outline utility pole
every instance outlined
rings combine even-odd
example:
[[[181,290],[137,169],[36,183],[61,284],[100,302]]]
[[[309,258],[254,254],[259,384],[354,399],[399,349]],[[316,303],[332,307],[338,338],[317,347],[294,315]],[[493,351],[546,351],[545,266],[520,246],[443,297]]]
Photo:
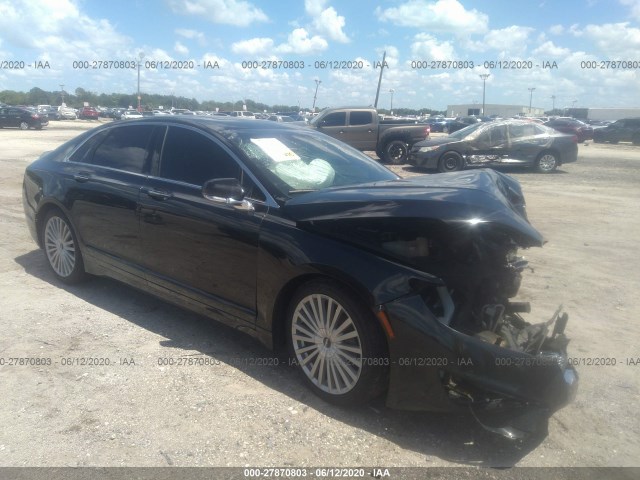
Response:
[[[313,104],[312,109],[314,113],[315,111],[315,107],[318,89],[319,85],[323,82],[321,80],[315,79],[316,87],[314,96],[313,100]]]
[[[137,111],[140,112],[141,110],[141,104],[140,85],[140,74],[141,62],[144,57],[144,53],[140,51],[139,56],[137,78]]]
[[[554,95],[551,96],[552,102],[552,115],[555,111],[555,102],[556,96]]]
[[[393,115],[393,95],[395,91],[394,89],[390,89],[389,91],[391,95],[390,102],[390,114]]]
[[[59,85],[61,89],[61,105],[64,105],[64,84],[59,84]]]
[[[482,106],[482,110],[481,115],[484,116],[485,114],[485,89],[486,79],[491,75],[486,73],[484,74],[480,74],[479,76],[483,81],[483,93]]]
[[[533,92],[535,89],[535,87],[531,87],[527,89],[530,91],[529,114],[531,114],[532,110],[532,98]]]
[[[382,77],[385,64],[386,52],[385,50],[383,53],[383,57],[381,67],[379,78],[374,105],[374,108],[377,108],[381,84]]]

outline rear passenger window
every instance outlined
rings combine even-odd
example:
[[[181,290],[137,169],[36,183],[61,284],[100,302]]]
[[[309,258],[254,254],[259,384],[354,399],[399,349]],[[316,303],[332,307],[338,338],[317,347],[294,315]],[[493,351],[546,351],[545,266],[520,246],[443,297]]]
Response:
[[[103,130],[92,137],[81,145],[69,158],[70,161],[82,163],[91,163],[91,159],[95,150],[96,146],[102,142],[108,133],[108,130]]]
[[[322,121],[323,126],[346,126],[346,112],[336,112],[327,115]]]
[[[150,125],[130,125],[121,127],[110,129],[106,139],[99,145],[89,163],[96,165],[108,167],[136,173],[142,173],[145,169],[145,163],[148,156],[148,146],[154,127]]]
[[[240,180],[240,167],[228,153],[220,145],[198,132],[189,129],[177,127],[170,127],[164,144],[160,166],[160,177],[175,180],[199,186],[203,185],[205,181],[215,178],[236,178]]]
[[[349,121],[350,125],[354,126],[357,125],[367,125],[373,123],[372,116],[372,112],[360,111],[352,111],[350,114]]]

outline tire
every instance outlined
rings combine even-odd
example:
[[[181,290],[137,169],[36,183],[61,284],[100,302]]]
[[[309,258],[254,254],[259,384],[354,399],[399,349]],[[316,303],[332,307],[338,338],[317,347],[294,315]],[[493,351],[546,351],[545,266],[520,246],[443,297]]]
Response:
[[[632,141],[633,145],[640,145],[640,134],[636,134],[632,139]]]
[[[538,157],[535,164],[537,171],[541,173],[550,173],[556,170],[556,169],[559,164],[557,154],[548,151],[546,152],[542,152]]]
[[[58,279],[65,283],[70,284],[77,283],[85,279],[86,275],[82,255],[79,248],[75,233],[68,220],[58,209],[49,212],[44,219],[42,233],[42,241],[45,257],[51,270]]]
[[[406,163],[408,159],[408,146],[404,141],[400,140],[393,140],[384,145],[383,150],[382,149],[383,159],[385,162],[390,163],[394,165],[398,165]]]
[[[345,406],[361,405],[373,399],[386,390],[388,382],[388,358],[385,338],[375,317],[358,303],[346,290],[324,281],[312,281],[302,286],[293,297],[288,310],[288,343],[291,354],[299,371],[314,393],[330,403]]]
[[[28,130],[29,128],[29,124],[27,122],[23,121],[21,123],[20,121],[19,128],[22,130]]]
[[[463,158],[459,153],[455,152],[445,152],[440,158],[438,162],[438,171],[442,173],[453,172],[463,170],[465,166],[465,163]]]

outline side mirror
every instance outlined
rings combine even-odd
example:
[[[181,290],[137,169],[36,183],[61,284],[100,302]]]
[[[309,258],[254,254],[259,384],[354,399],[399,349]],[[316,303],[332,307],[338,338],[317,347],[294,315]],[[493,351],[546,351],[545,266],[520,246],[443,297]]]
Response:
[[[234,178],[220,178],[209,180],[205,182],[202,188],[202,194],[204,198],[214,203],[226,205],[233,207],[233,209],[251,213],[255,210],[252,203],[244,198],[245,194],[244,190],[238,180]]]
[[[223,199],[242,200],[244,197],[245,192],[238,180],[234,178],[219,178],[215,179],[212,179],[205,182],[202,189],[203,196],[211,200]]]

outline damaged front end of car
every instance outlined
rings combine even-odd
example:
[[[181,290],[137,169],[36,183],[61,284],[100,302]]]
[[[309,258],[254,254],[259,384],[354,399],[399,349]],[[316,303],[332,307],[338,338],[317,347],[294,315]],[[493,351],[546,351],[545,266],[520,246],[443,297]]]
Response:
[[[361,187],[353,196],[364,200],[357,202],[350,201],[351,192],[341,192],[332,204],[330,196],[315,216],[311,213],[305,220],[309,228],[409,267],[406,273],[393,279],[395,291],[405,293],[375,306],[379,317],[394,335],[389,340],[390,378],[386,404],[392,408],[449,412],[469,410],[486,429],[513,439],[522,438],[546,428],[548,417],[574,399],[578,383],[577,374],[567,359],[567,339],[564,333],[569,316],[559,308],[545,321],[529,322],[526,318],[531,309],[529,303],[514,301],[528,263],[518,252],[522,249],[543,245],[544,239],[528,222],[521,187],[513,178],[490,170],[477,170],[451,174],[426,176],[390,184]]]

